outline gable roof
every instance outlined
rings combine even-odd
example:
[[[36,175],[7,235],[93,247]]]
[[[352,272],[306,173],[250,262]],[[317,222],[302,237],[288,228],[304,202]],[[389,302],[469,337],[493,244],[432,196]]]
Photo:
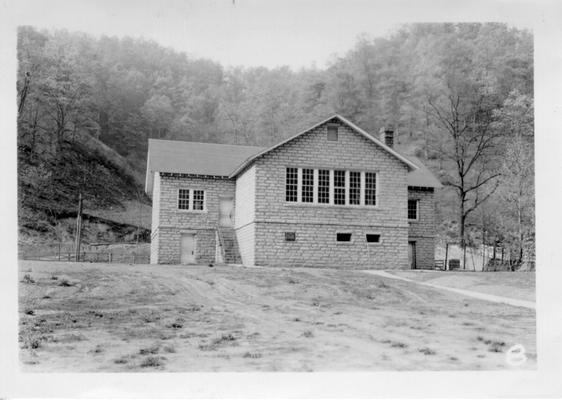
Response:
[[[409,186],[442,188],[442,184],[418,158],[411,156],[405,156],[397,152],[341,116],[335,115],[269,148],[262,147],[166,140],[149,139],[145,190],[149,195],[152,191],[153,177],[154,172],[180,173],[197,175],[218,176],[233,178],[259,157],[313,129],[333,119],[337,118],[358,133],[364,136],[406,164],[410,170],[406,180]]]
[[[263,147],[207,143],[166,140],[149,139],[147,163],[147,171],[145,183],[145,191],[149,194],[152,190],[153,172],[186,173],[200,175],[222,176],[228,177],[234,169],[249,157],[263,150]]]
[[[418,169],[410,172],[407,177],[408,186],[425,187],[440,188],[443,186],[439,180],[435,176],[422,162],[419,158],[412,156],[407,157],[418,166]]]
[[[340,115],[336,114],[304,130],[297,134],[270,147],[265,149],[258,153],[250,157],[235,169],[230,176],[235,177],[256,159],[285,144],[310,131],[334,119],[338,119],[353,130],[374,143],[404,163],[409,167],[410,171],[418,169],[417,165],[400,154],[396,151],[354,124]]]

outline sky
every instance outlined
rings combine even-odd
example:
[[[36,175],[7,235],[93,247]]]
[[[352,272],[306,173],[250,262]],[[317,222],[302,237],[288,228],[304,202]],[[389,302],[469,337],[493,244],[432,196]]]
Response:
[[[387,36],[405,22],[456,21],[502,21],[518,27],[531,28],[529,9],[529,2],[497,1],[414,1],[342,0],[161,0],[20,0],[10,4],[18,25],[31,25],[41,28],[62,28],[99,35],[144,37],[193,56],[212,59],[226,66],[258,66],[273,67],[288,65],[294,69],[314,66],[322,68],[337,55],[342,55],[353,47],[358,35],[365,34],[370,37]]]

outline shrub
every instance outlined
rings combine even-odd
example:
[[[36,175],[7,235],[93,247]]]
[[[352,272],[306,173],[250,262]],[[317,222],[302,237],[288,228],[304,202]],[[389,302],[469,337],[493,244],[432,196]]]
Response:
[[[308,330],[304,332],[303,332],[302,336],[306,337],[307,338],[315,337],[314,336],[314,335],[312,331]]]
[[[25,274],[22,280],[22,282],[27,284],[31,284],[35,283],[35,281],[31,276],[30,274]]]
[[[255,353],[247,352],[243,354],[243,358],[246,358],[257,359],[262,357],[262,354],[260,353]]]
[[[427,347],[422,348],[418,349],[419,352],[427,356],[428,355],[435,355],[436,353],[435,351]]]
[[[59,286],[64,287],[68,287],[73,286],[72,282],[71,284],[67,279],[63,279],[59,282]]]
[[[152,354],[156,354],[160,350],[160,346],[159,344],[155,344],[151,346],[146,348],[143,348],[139,350],[139,354],[143,355]]]
[[[488,349],[489,352],[495,352],[499,353],[504,351],[504,347],[506,346],[506,343],[502,341],[492,341]]]
[[[144,368],[149,367],[160,367],[164,365],[163,362],[164,359],[161,357],[150,356],[146,358],[141,362],[140,366]]]
[[[172,345],[167,345],[163,347],[163,351],[164,351],[168,353],[175,353],[176,351],[174,346]]]

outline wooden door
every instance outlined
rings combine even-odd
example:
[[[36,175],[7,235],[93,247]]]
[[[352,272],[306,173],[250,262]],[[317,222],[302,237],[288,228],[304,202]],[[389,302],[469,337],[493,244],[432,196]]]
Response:
[[[181,264],[191,264],[195,263],[195,249],[196,245],[195,234],[191,233],[187,234],[181,234],[181,256],[180,258]]]
[[[411,269],[416,269],[416,243],[414,242],[409,242],[408,245],[408,258]]]
[[[219,205],[219,222],[220,226],[225,227],[232,227],[234,224],[234,207],[233,209],[234,202],[234,198],[221,198]]]

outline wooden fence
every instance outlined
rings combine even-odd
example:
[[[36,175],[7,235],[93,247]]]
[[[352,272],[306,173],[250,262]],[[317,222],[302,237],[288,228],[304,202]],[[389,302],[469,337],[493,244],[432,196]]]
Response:
[[[84,251],[80,252],[78,262],[107,263],[144,264],[150,263],[150,256],[145,249],[125,251],[122,249],[115,250],[109,249],[96,249],[96,246],[84,245]],[[19,249],[19,258],[27,260],[57,261],[66,262],[73,262],[77,260],[72,246],[63,244],[44,244],[40,246],[26,246]]]

